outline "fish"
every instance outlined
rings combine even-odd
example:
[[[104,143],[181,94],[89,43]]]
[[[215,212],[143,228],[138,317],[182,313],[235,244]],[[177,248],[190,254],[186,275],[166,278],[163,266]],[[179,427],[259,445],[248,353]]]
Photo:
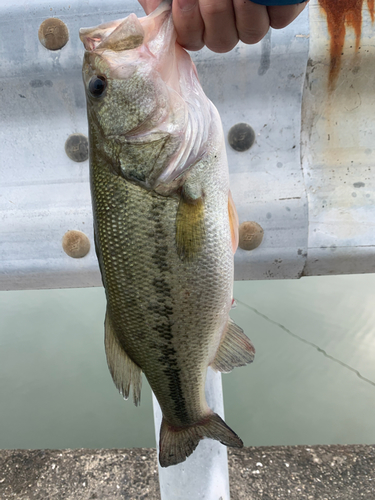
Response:
[[[244,443],[208,405],[205,396],[205,382],[208,366],[217,371],[230,372],[235,366],[243,366],[253,361],[255,350],[245,333],[229,317],[232,301],[234,254],[238,244],[238,217],[229,187],[229,176],[223,129],[218,111],[204,93],[190,55],[177,43],[171,12],[171,1],[164,0],[150,15],[139,18],[134,14],[119,20],[80,30],[80,37],[84,45],[83,78],[86,93],[89,136],[90,179],[94,224],[95,245],[107,302],[105,321],[105,347],[108,366],[116,387],[126,400],[132,391],[134,404],[139,405],[143,371],[164,413],[160,431],[159,462],[162,468],[177,464],[189,457],[203,438],[215,439],[227,446],[242,447]]]

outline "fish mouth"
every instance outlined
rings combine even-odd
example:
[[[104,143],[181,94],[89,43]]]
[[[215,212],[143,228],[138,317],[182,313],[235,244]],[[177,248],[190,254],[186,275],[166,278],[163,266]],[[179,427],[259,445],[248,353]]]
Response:
[[[135,14],[131,14],[123,19],[104,24],[94,28],[84,28],[80,30],[80,38],[84,44],[86,50],[92,52],[92,51],[109,49],[114,51],[119,52],[136,48],[143,44],[145,34],[142,26],[139,20]]]
[[[172,0],[164,0],[152,13],[147,16],[139,18],[133,13],[127,17],[122,19],[102,24],[95,27],[85,28],[81,28],[79,32],[80,38],[84,45],[85,49],[89,52],[100,50],[108,49],[116,52],[120,52],[137,48],[155,38],[159,30],[160,25],[164,22],[165,18],[162,14],[167,15],[171,13]]]

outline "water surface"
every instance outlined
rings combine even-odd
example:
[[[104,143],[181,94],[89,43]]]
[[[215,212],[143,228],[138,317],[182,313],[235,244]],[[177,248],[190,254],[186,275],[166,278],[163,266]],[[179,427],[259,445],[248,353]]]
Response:
[[[233,319],[244,329],[255,345],[257,353],[253,364],[223,376],[226,420],[248,445],[324,444],[341,443],[375,443],[375,275],[306,278],[300,280],[236,282],[234,293],[239,305],[232,312]],[[114,386],[106,365],[103,341],[105,302],[103,289],[75,289],[11,292],[0,292],[0,448],[96,448],[154,446],[151,392],[146,380],[143,385],[141,407],[136,409],[131,401],[124,401]]]

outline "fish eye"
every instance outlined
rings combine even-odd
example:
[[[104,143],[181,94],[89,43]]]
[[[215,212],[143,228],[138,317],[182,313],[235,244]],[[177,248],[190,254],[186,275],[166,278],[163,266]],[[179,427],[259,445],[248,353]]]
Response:
[[[88,86],[88,89],[92,97],[98,97],[102,96],[107,86],[107,82],[105,77],[104,76],[100,76],[94,75],[91,79]]]

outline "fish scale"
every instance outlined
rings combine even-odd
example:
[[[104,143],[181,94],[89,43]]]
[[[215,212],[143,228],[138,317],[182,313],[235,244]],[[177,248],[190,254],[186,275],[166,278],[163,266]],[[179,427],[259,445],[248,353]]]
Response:
[[[138,366],[142,367],[160,403],[178,394],[178,404],[191,398],[190,407],[199,408],[202,389],[196,385],[187,384],[184,396],[175,381],[176,377],[190,380],[190,373],[206,361],[212,337],[217,337],[217,325],[224,303],[227,309],[231,294],[232,268],[232,259],[221,260],[223,240],[216,223],[207,224],[207,235],[213,233],[204,255],[192,263],[185,263],[177,256],[175,238],[175,222],[179,199],[161,196],[146,190],[112,173],[110,165],[96,159],[96,150],[91,152],[93,198],[100,201],[101,206],[111,207],[106,210],[94,208],[95,228],[99,250],[102,257],[103,279],[112,320],[120,332],[119,336],[126,352]],[[173,345],[182,343],[184,350],[184,358],[180,362]],[[175,388],[173,393],[165,389],[159,371],[168,378],[167,386]],[[170,416],[169,421],[176,426],[186,423],[184,419],[177,419]],[[90,144],[95,143],[94,137],[96,133],[94,123],[90,128]],[[194,410],[187,421],[196,421],[197,416]],[[216,219],[220,212],[213,206],[212,213]],[[211,197],[214,205],[219,203],[216,195]],[[152,306],[158,299],[164,301],[157,307]],[[202,368],[199,378],[204,380],[205,374]],[[206,170],[205,175],[210,179],[210,171]],[[113,253],[113,241],[117,243]],[[159,396],[161,390],[168,393]],[[155,348],[155,339],[158,346],[159,352]],[[226,226],[227,238],[230,229]],[[213,195],[217,192],[213,185]],[[228,244],[227,254],[231,250]],[[194,395],[188,395],[193,389]],[[190,356],[185,356],[191,350]]]
[[[237,240],[238,222],[229,192],[229,177],[222,129],[218,113],[201,89],[190,57],[176,43],[169,5],[164,2],[154,14],[139,20],[134,16],[98,27],[81,30],[81,38],[87,50],[84,61],[83,74],[87,97],[90,147],[90,173],[96,248],[107,299],[105,342],[108,365],[115,383],[126,399],[132,386],[134,402],[139,404],[142,370],[146,376],[163,412],[159,459],[162,467],[185,461],[203,437],[216,439],[229,446],[242,446],[242,441],[207,405],[204,391],[207,366],[226,372],[252,361],[255,350],[242,331],[228,318],[232,300],[233,272],[233,251]],[[146,52],[143,51],[142,39],[148,28],[153,35]],[[162,53],[149,56],[152,46]],[[163,64],[173,69],[164,73]],[[190,133],[194,127],[194,141]],[[100,51],[100,43],[106,46]]]

